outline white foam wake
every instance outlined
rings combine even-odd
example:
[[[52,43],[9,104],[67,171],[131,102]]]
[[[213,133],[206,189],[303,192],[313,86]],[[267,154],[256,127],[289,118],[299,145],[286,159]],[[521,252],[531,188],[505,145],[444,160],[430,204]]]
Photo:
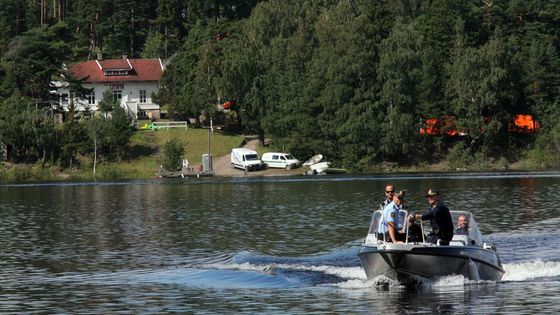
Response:
[[[323,265],[276,264],[265,264],[259,265],[248,263],[235,264],[235,263],[204,264],[203,268],[212,269],[251,271],[268,274],[274,274],[275,269],[318,272],[339,277],[345,281],[327,284],[327,285],[348,289],[370,288],[378,286],[399,287],[400,285],[396,282],[384,277],[368,280],[362,267],[358,266],[354,267],[347,267]],[[505,273],[501,281],[523,281],[538,278],[560,276],[560,262],[544,262],[540,260],[530,262],[526,262],[517,264],[504,264]],[[443,288],[469,286],[496,282],[490,281],[478,281],[470,280],[462,276],[454,275],[442,277],[435,279],[423,279],[421,282],[423,286],[434,288]]]
[[[501,281],[521,281],[533,279],[537,278],[550,277],[560,276],[560,262],[544,262],[540,260],[535,261],[516,264],[504,264],[503,266],[506,272],[503,277]]]
[[[252,271],[266,273],[273,273],[276,268],[291,270],[306,271],[321,272],[327,274],[336,276],[345,279],[359,279],[363,280],[367,278],[362,267],[344,267],[324,265],[311,265],[311,266],[292,264],[274,264],[256,265],[248,263],[234,264],[227,263],[225,264],[210,264],[204,265],[204,268],[215,269],[226,269],[235,270]]]

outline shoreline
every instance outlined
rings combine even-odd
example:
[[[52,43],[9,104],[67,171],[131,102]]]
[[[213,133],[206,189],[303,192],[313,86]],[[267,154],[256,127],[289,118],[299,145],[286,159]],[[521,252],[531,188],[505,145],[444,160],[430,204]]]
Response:
[[[414,177],[419,176],[433,176],[437,177],[454,176],[475,177],[479,176],[514,177],[527,175],[544,177],[549,176],[560,176],[560,169],[553,168],[547,169],[523,169],[519,168],[497,169],[450,170],[441,168],[425,169],[411,169],[403,168],[384,170],[377,172],[365,172],[359,173],[349,172],[345,174],[304,175],[305,167],[299,167],[295,169],[288,170],[282,169],[268,169],[257,171],[248,172],[238,169],[232,169],[228,167],[227,172],[215,172],[215,178],[223,178],[290,177],[300,176],[312,178],[354,176],[366,177],[405,176]],[[168,179],[158,177],[155,171],[153,176],[144,177],[140,176],[136,177],[118,176],[98,176],[94,178],[89,171],[77,170],[66,171],[47,166],[43,170],[35,171],[33,170],[41,167],[37,165],[12,165],[7,168],[4,161],[1,166],[0,177],[0,184],[26,183],[33,182],[63,182],[98,181],[121,180],[163,180]],[[15,176],[8,176],[6,169],[12,170],[17,169]]]
[[[154,158],[153,162],[141,164],[134,164],[129,161],[103,163],[98,165],[95,178],[89,164],[82,164],[82,168],[66,169],[56,165],[47,165],[43,167],[40,163],[30,164],[16,164],[4,161],[0,163],[0,184],[31,182],[59,182],[117,180],[149,180],[158,178],[158,164]],[[461,176],[474,176],[481,173],[509,174],[546,173],[560,172],[559,168],[529,168],[528,159],[512,163],[489,163],[468,169],[464,168],[458,169],[449,169],[449,165],[443,162],[431,164],[424,164],[417,166],[398,166],[393,163],[379,163],[362,172],[349,172],[345,174],[331,174],[337,176],[412,176],[426,174],[431,174],[435,176],[440,176],[454,174]],[[254,177],[310,176],[310,178],[323,175],[303,175],[307,167],[302,166],[290,170],[275,168],[249,172],[231,167],[230,162],[230,154],[223,151],[223,155],[213,158],[212,164],[215,177],[231,178]],[[264,149],[258,145],[258,141],[252,139],[244,143],[243,147],[259,151]]]

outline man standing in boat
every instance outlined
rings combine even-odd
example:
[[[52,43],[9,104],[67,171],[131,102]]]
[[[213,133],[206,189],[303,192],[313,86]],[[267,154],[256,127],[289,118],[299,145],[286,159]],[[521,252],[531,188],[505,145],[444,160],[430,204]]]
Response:
[[[422,220],[430,220],[432,231],[428,236],[427,241],[435,244],[440,239],[440,245],[448,245],[452,238],[454,228],[450,212],[443,202],[439,200],[439,192],[431,189],[430,188],[426,196],[430,205],[430,209],[425,214],[416,214],[415,217]]]
[[[404,239],[404,235],[398,233],[399,209],[401,211],[405,192],[401,191],[393,197],[391,202],[384,207],[381,220],[379,221],[378,232],[378,238],[389,242],[398,243],[402,243]]]
[[[380,205],[382,211],[388,204],[389,204],[393,201],[394,193],[394,186],[391,184],[387,184],[385,190],[385,194],[386,198]]]

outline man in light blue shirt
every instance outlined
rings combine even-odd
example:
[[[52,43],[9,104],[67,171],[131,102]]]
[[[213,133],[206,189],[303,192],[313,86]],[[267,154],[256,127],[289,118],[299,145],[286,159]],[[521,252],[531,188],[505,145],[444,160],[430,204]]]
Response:
[[[379,223],[378,230],[378,238],[382,240],[384,239],[391,242],[396,243],[401,243],[403,242],[398,240],[398,228],[399,212],[402,208],[402,203],[404,199],[405,192],[401,191],[396,195],[395,195],[391,203],[386,205],[383,210],[381,219]]]
[[[387,184],[385,190],[385,194],[386,198],[380,205],[381,209],[383,209],[390,203],[391,203],[394,197],[395,192],[394,185],[390,184]]]

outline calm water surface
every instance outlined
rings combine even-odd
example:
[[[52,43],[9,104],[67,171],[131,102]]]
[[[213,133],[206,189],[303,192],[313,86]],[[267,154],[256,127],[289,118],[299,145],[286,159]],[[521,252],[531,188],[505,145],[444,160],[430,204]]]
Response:
[[[560,313],[560,265],[560,173],[498,174],[357,177],[220,178],[173,181],[142,181],[0,185],[0,313],[238,313],[363,313],[410,314],[414,313],[511,314]],[[487,241],[497,245],[506,273],[500,282],[473,282],[457,276],[444,277],[414,288],[405,288],[379,279],[367,280],[357,257],[358,248],[366,234],[372,209],[383,199],[384,185],[389,182],[408,192],[410,210],[426,211],[427,205],[423,195],[428,188],[438,188],[451,209],[473,211]]]

